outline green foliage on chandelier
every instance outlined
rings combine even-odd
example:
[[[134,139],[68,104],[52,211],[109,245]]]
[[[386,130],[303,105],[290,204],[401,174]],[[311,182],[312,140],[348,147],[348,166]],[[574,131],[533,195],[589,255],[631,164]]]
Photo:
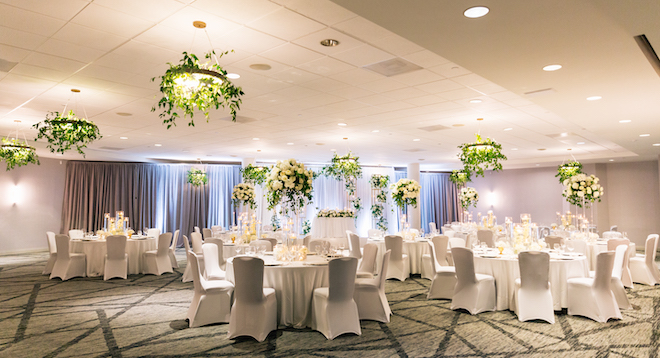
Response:
[[[240,169],[244,182],[254,184],[260,185],[266,182],[269,172],[269,167],[253,166],[252,164],[248,164],[245,168]]]
[[[192,168],[187,172],[188,183],[196,187],[206,184],[207,184],[208,180],[205,171],[196,168]]]
[[[0,149],[0,158],[6,162],[7,166],[6,170],[8,171],[21,166],[31,163],[39,165],[40,164],[34,147],[30,146],[16,138],[11,139],[3,138],[2,141],[2,146]]]
[[[52,112],[46,115],[46,119],[42,122],[36,123],[33,127],[39,131],[36,140],[44,138],[50,143],[47,146],[51,152],[56,152],[63,153],[75,146],[77,151],[84,157],[86,155],[82,149],[92,142],[102,137],[98,128],[94,123],[84,118],[78,118],[71,110],[67,113]]]
[[[463,170],[453,170],[451,174],[450,175],[450,181],[457,185],[463,185],[471,181],[470,173]]]
[[[152,113],[158,107],[164,111],[159,115],[168,129],[175,124],[176,119],[182,116],[190,118],[189,126],[194,126],[193,116],[196,108],[203,112],[208,123],[209,114],[211,109],[228,108],[235,123],[236,116],[242,102],[240,97],[245,94],[240,87],[236,87],[226,78],[227,72],[217,64],[200,64],[197,55],[183,52],[183,57],[178,65],[167,63],[170,67],[161,78],[160,89],[163,96],[152,109]],[[212,51],[204,56],[209,59],[216,53]],[[229,53],[229,50],[219,54],[218,58]],[[194,91],[190,86],[194,86]],[[155,81],[156,77],[151,80]]]
[[[467,173],[470,179],[473,173],[477,176],[484,176],[484,171],[491,168],[494,172],[502,170],[502,166],[501,161],[507,160],[507,157],[501,153],[502,145],[488,138],[484,139],[478,134],[474,134],[477,138],[476,142],[463,144],[458,147],[461,151],[458,155],[458,157],[464,165],[463,172]]]
[[[371,186],[372,190],[377,190],[377,194],[375,196],[375,200],[371,206],[371,214],[374,219],[376,227],[384,232],[388,231],[388,223],[385,210],[385,205],[387,204],[388,194],[388,188],[390,177],[387,175],[373,174],[370,178],[369,182]]]
[[[389,184],[389,179],[390,179],[388,175],[374,174],[370,178],[369,182],[371,185],[372,189],[387,189],[387,188]]]
[[[582,168],[583,168],[582,164],[576,161],[571,161],[573,162],[566,163],[558,166],[558,173],[554,176],[559,178],[559,182],[563,184],[565,180],[575,175],[582,173]]]
[[[331,165],[325,166],[322,170],[323,175],[347,182],[353,179],[362,178],[362,169],[359,164],[359,157],[353,156],[351,152],[350,152],[344,156],[339,156],[335,153],[331,161]]]

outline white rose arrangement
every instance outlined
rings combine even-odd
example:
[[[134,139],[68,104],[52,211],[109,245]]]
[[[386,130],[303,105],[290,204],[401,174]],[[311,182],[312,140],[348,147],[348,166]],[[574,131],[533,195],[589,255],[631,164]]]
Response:
[[[294,159],[279,161],[272,167],[266,182],[267,198],[270,210],[281,203],[284,212],[293,211],[298,211],[305,205],[306,201],[312,201],[312,186],[314,175],[313,170],[306,170],[304,164],[298,162]]]
[[[256,207],[254,186],[250,184],[246,183],[240,183],[234,186],[232,194],[232,200],[236,206],[237,205],[242,204],[250,207],[250,209],[255,209]]]
[[[317,213],[317,217],[322,218],[351,218],[355,217],[355,211],[350,209],[342,210],[335,210],[323,209],[325,210],[321,210]]]
[[[472,187],[465,187],[460,190],[459,199],[463,208],[466,209],[471,206],[476,207],[479,197],[478,193],[476,189]]]
[[[390,188],[392,192],[392,197],[396,204],[398,206],[403,209],[405,205],[412,205],[413,207],[417,207],[417,200],[420,194],[421,186],[417,181],[410,179],[405,178],[398,181],[398,182],[391,185]]]
[[[583,203],[588,208],[590,204],[597,200],[600,202],[605,189],[599,184],[599,180],[596,176],[580,173],[564,180],[563,185],[565,186],[562,194],[570,204],[580,206],[578,207],[583,207]]]

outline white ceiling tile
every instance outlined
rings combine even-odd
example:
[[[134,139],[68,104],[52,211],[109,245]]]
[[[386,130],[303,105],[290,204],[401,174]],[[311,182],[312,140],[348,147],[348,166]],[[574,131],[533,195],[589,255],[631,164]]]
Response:
[[[506,89],[500,86],[493,83],[488,83],[490,84],[487,84],[472,86],[473,89],[483,93],[487,95],[493,95],[493,94],[502,92],[506,91]]]
[[[0,26],[0,44],[2,44],[20,48],[28,50],[34,50],[46,41],[46,37],[23,31],[17,30],[2,26]]]
[[[460,88],[458,89],[438,93],[438,97],[439,96],[448,100],[456,100],[472,98],[478,97],[481,94],[469,88]]]
[[[94,4],[100,5],[104,7],[112,9],[150,21],[157,22],[162,20],[178,10],[182,9],[186,5],[174,0],[142,0],[138,1],[130,0],[94,0]]]
[[[334,80],[326,77],[323,77],[318,79],[303,83],[301,86],[311,89],[328,92],[338,90],[349,87],[349,85],[345,83]]]
[[[100,31],[79,25],[78,24],[68,23],[52,37],[58,39],[75,44],[83,46],[90,47],[95,49],[108,51],[118,46],[129,39],[105,32]]]
[[[290,100],[296,100],[313,96],[321,94],[322,93],[309,88],[303,87],[292,86],[284,89],[273,92],[273,94],[277,95],[281,95],[286,97]]]
[[[489,97],[500,101],[515,99],[520,97],[520,96],[512,92],[508,91],[503,91],[497,93],[489,94]]]
[[[249,23],[246,25],[252,28],[282,39],[290,41],[307,35],[325,28],[325,25],[289,10],[284,8],[279,9]]]
[[[274,2],[278,3],[303,15],[307,16],[327,25],[330,25],[350,19],[356,16],[354,13],[328,0],[274,0]]]
[[[491,83],[491,82],[480,76],[476,74],[472,73],[464,75],[458,76],[452,78],[453,81],[463,85],[471,87],[481,85],[486,85]]]
[[[508,99],[501,101],[503,102],[510,106],[515,107],[527,106],[535,104],[533,102],[524,98],[517,96],[517,98]]]
[[[283,40],[246,27],[242,27],[230,32],[221,37],[222,40],[229,48],[245,50],[252,53],[260,53],[279,46],[285,43]]]
[[[37,51],[43,53],[86,63],[91,62],[101,57],[105,53],[104,51],[82,46],[52,38],[50,38],[37,48]]]
[[[3,26],[15,29],[29,32],[35,34],[49,37],[51,36],[66,23],[65,21],[33,12],[24,10],[8,5],[0,4],[0,22]]]
[[[11,62],[19,62],[26,58],[30,53],[30,51],[13,46],[4,45],[0,44],[0,59]]]
[[[412,98],[404,100],[406,102],[413,104],[417,106],[423,106],[438,103],[445,102],[446,100],[436,95],[425,95],[423,96],[419,96]]]
[[[70,22],[101,31],[128,38],[133,36],[137,33],[140,33],[155,24],[153,22],[147,21],[125,13],[121,12],[92,3],[75,16]]]
[[[375,106],[386,103],[392,102],[392,99],[383,95],[379,94],[373,94],[375,95],[366,96],[355,99],[358,101],[366,104]]]
[[[326,28],[319,31],[299,38],[293,41],[295,43],[313,51],[322,53],[328,55],[330,55],[348,50],[362,45],[362,42],[351,36],[345,33],[343,33],[331,28]],[[333,39],[339,41],[339,45],[337,46],[329,47],[321,45],[320,42],[326,39]]]
[[[329,57],[323,57],[323,58],[305,63],[298,66],[297,67],[310,72],[318,74],[324,76],[328,76],[347,71],[356,68],[351,65]]]
[[[385,37],[393,35],[393,33],[374,23],[361,17],[355,17],[348,20],[333,25],[334,28],[356,37],[368,43],[374,42]]]
[[[283,71],[291,67],[281,63],[270,60],[260,56],[253,55],[242,60],[232,63],[231,67],[234,68],[239,69],[241,73],[248,72],[252,72],[261,75],[267,75],[270,73],[275,73]],[[268,70],[256,70],[249,67],[254,64],[266,64],[272,67]]]
[[[280,6],[269,1],[265,0],[243,0],[239,1],[229,0],[196,0],[192,6],[236,22],[244,24],[262,17],[281,8]]]
[[[336,53],[330,56],[338,59],[355,66],[360,67],[376,63],[394,58],[394,56],[386,52],[369,45],[364,45],[342,52]]]
[[[59,82],[71,75],[71,72],[64,72],[48,68],[30,65],[24,63],[20,63],[11,70],[11,74],[16,74],[26,76],[38,78],[42,78],[48,80]]]
[[[392,34],[392,35],[384,37],[378,40],[371,42],[372,45],[383,50],[393,54],[397,56],[405,56],[417,52],[422,51],[424,48],[396,34]]]
[[[436,94],[452,90],[459,89],[464,87],[450,80],[446,79],[447,80],[442,80],[428,83],[416,86],[415,87],[431,94]]]
[[[405,100],[412,99],[425,96],[428,94],[423,91],[416,88],[411,88],[405,87],[407,88],[396,89],[398,90],[388,91],[381,94],[395,100]]]
[[[470,74],[470,71],[459,66],[453,63],[447,63],[440,65],[427,68],[431,71],[441,75],[447,78],[451,78],[465,75]]]
[[[357,87],[353,86],[348,86],[350,87],[346,87],[336,90],[332,91],[328,91],[328,93],[333,95],[342,97],[348,99],[352,99],[361,98],[367,96],[374,95],[374,92]]]
[[[357,86],[374,92],[379,93],[400,89],[407,86],[390,78],[384,78],[379,80],[378,80],[361,84]]]
[[[54,56],[33,52],[22,62],[29,65],[38,66],[55,70],[61,71],[67,73],[72,74],[82,68],[86,65],[85,63]]]
[[[299,84],[307,82],[316,79],[320,78],[320,76],[297,68],[289,68],[282,71],[271,74],[268,76],[287,83],[294,84]]]
[[[0,0],[0,2],[48,16],[63,20],[68,20],[76,14],[91,2],[90,0],[51,0],[47,1],[39,0],[22,0],[18,1],[14,0]]]
[[[285,43],[285,44],[264,52],[259,55],[291,66],[296,66],[303,63],[308,62],[324,57],[323,55],[292,43]]]
[[[444,79],[444,77],[432,72],[425,69],[420,69],[422,70],[418,70],[397,75],[389,77],[399,82],[406,84],[410,86],[415,86],[421,84],[437,81]]]
[[[401,57],[420,66],[425,68],[429,68],[449,63],[448,60],[430,51],[426,50],[422,50]]]

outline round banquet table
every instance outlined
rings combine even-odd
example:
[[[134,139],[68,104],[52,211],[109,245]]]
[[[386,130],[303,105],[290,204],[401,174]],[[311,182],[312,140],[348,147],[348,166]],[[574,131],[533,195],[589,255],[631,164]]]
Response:
[[[291,326],[295,328],[311,327],[312,303],[313,289],[321,287],[328,287],[329,283],[328,265],[326,259],[315,255],[308,255],[306,261],[298,261],[290,263],[277,261],[270,254],[263,257],[265,263],[263,281],[263,287],[270,287],[275,289],[278,309],[278,323],[282,326]],[[227,259],[226,276],[227,281],[234,282],[233,258]]]
[[[430,254],[428,242],[426,239],[417,239],[414,241],[403,241],[403,254],[407,254],[409,258],[410,268],[410,274],[422,274],[422,256],[425,254]],[[378,245],[377,262],[377,272],[380,272],[382,259],[386,251],[385,241],[378,239],[370,239],[366,242]]]
[[[86,276],[102,276],[104,272],[104,264],[105,256],[107,252],[105,240],[98,239],[86,240],[72,239],[70,242],[70,252],[75,253],[85,253],[86,257]],[[128,255],[128,274],[138,274],[144,272],[143,259],[143,253],[149,251],[157,249],[156,238],[139,237],[128,239],[126,243],[126,252]]]
[[[342,238],[346,239],[346,230],[356,232],[355,222],[354,218],[323,218],[315,217],[312,224],[311,233],[312,238],[316,239],[331,238]]]
[[[505,310],[514,308],[513,294],[515,289],[515,280],[520,277],[518,260],[516,255],[499,255],[495,253],[488,257],[481,257],[475,253],[474,259],[475,273],[492,275],[496,282],[496,292],[497,310]],[[551,254],[549,273],[549,278],[553,300],[553,306],[554,310],[560,310],[568,305],[567,292],[567,279],[571,278],[588,277],[589,272],[587,259],[584,255],[562,256]]]

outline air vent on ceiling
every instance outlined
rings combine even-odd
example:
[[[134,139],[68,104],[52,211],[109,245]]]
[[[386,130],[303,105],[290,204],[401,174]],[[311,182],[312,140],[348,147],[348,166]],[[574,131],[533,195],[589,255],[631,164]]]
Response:
[[[424,130],[430,132],[441,130],[449,129],[450,128],[442,125],[432,125],[434,126],[421,127],[417,129]]]
[[[638,45],[646,57],[647,59],[658,75],[660,75],[660,60],[657,54],[653,48],[646,35],[642,34],[634,37]]]
[[[363,68],[376,72],[385,76],[389,77],[422,69],[422,67],[401,58],[395,58],[366,66],[363,67]]]
[[[236,119],[236,123],[249,123],[257,121],[256,119],[242,116],[237,116]],[[232,117],[230,116],[226,116],[228,117],[224,117],[220,118],[220,120],[227,121],[232,121]]]
[[[421,152],[426,150],[424,149],[414,148],[416,149],[404,149],[404,151],[409,152]]]
[[[117,151],[123,150],[126,148],[112,147],[105,146],[103,147],[98,148],[102,150]]]
[[[8,72],[12,69],[18,64],[17,62],[13,62],[2,59],[0,59],[0,71],[4,72]]]
[[[546,95],[552,94],[556,92],[556,90],[552,88],[547,88],[545,89],[537,90],[523,93],[527,96],[530,97],[532,97]]]

